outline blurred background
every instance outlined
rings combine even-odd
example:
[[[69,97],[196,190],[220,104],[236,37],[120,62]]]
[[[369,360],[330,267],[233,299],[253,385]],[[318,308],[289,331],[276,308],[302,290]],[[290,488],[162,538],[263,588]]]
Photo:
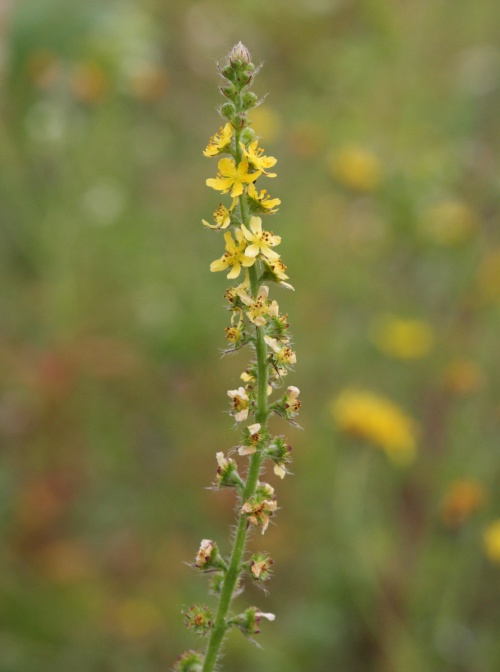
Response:
[[[267,0],[131,1],[4,0],[0,4],[0,228],[0,527],[0,671],[14,672],[157,672],[168,669],[181,651],[205,646],[184,629],[181,611],[195,602],[213,604],[203,580],[190,567],[202,538],[215,539],[227,553],[234,500],[231,492],[211,492],[217,450],[229,450],[239,439],[227,414],[227,390],[237,387],[248,353],[223,359],[225,274],[209,274],[209,263],[222,255],[223,238],[201,227],[218,205],[219,195],[204,185],[217,166],[201,153],[220,124],[217,62],[241,39],[264,66],[253,89],[267,101],[254,111],[253,124],[268,154],[278,157],[278,177],[264,186],[283,204],[268,226],[283,238],[281,251],[296,293],[272,290],[290,322],[299,362],[287,383],[301,387],[303,431],[276,424],[293,446],[293,475],[276,484],[280,509],[265,537],[253,538],[250,547],[271,553],[276,571],[268,595],[249,585],[235,607],[257,606],[278,616],[263,628],[260,651],[235,631],[228,639],[224,667],[242,672],[265,670],[293,672],[493,672],[500,669],[500,348],[499,118],[500,86],[500,6],[496,0],[459,3],[454,0]]]

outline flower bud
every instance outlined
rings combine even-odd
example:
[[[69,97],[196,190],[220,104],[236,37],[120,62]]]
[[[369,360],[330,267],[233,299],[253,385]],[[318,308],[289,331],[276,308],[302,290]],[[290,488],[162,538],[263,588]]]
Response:
[[[258,98],[256,94],[252,92],[248,91],[243,94],[242,99],[243,109],[247,110],[255,106],[257,102]]]
[[[253,74],[248,67],[238,73],[236,80],[237,84],[240,88],[242,90],[249,86],[253,80]]]
[[[221,106],[220,111],[221,116],[231,121],[234,117],[236,113],[236,109],[235,105],[231,102],[226,102]]]
[[[188,650],[179,656],[173,667],[173,672],[202,672],[204,658],[202,654],[192,650]]]
[[[223,95],[230,99],[234,99],[235,98],[237,94],[237,90],[234,84],[229,84],[220,87],[220,90]]]
[[[219,487],[239,487],[243,486],[243,481],[239,475],[236,463],[232,458],[225,458],[223,452],[218,452],[216,455],[218,466],[216,476],[216,482]]]
[[[245,46],[240,40],[232,49],[228,56],[230,61],[231,65],[241,65],[245,64],[247,65],[251,63],[251,58],[249,50]]]
[[[192,605],[184,615],[186,618],[185,625],[197,635],[201,636],[205,636],[211,628],[214,618],[213,614],[207,606],[203,605],[202,606],[196,605]]]
[[[220,69],[220,74],[226,79],[231,82],[235,82],[237,74],[233,67],[229,64],[228,64]]]
[[[256,134],[255,132],[251,127],[247,126],[242,132],[240,138],[242,143],[246,146],[256,138]]]
[[[237,128],[239,128],[243,129],[248,126],[250,122],[249,121],[248,114],[245,112],[240,112],[232,121],[233,125]]]
[[[209,591],[212,595],[217,596],[221,594],[224,581],[224,574],[221,572],[215,572],[211,577],[209,583]]]
[[[250,607],[233,619],[232,619],[231,624],[235,625],[240,628],[240,629],[244,635],[250,638],[260,632],[260,623],[263,617],[270,621],[275,621],[275,615],[271,613],[266,613],[262,612],[256,607]]]
[[[286,466],[291,462],[289,455],[292,449],[290,445],[286,444],[283,436],[276,436],[265,451],[265,455],[275,463],[274,469],[274,473],[278,476],[283,479],[287,472]]]

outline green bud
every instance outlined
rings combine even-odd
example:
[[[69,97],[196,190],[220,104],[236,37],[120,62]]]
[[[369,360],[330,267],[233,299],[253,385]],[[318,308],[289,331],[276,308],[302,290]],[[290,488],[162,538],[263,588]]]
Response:
[[[253,74],[246,69],[241,71],[237,74],[236,81],[241,89],[245,88],[250,85],[253,79]]]
[[[232,82],[236,81],[237,74],[231,65],[228,64],[221,69],[220,70],[220,74],[226,79]]]
[[[192,650],[188,650],[179,656],[173,667],[173,672],[202,672],[204,659],[202,654]]]
[[[248,126],[250,122],[248,116],[249,115],[245,112],[240,112],[232,121],[233,125],[237,128],[241,128],[242,129]]]
[[[211,577],[209,581],[209,592],[213,595],[217,596],[221,594],[224,581],[224,574],[221,572],[215,572]]]
[[[248,145],[251,142],[256,139],[256,134],[254,130],[249,126],[247,126],[242,132],[240,138],[244,145]]]
[[[220,89],[221,93],[225,96],[230,99],[234,99],[237,95],[237,90],[234,84],[227,84],[229,85],[221,86]]]
[[[247,110],[255,106],[258,100],[258,98],[256,94],[250,91],[244,93],[242,97],[243,109]]]
[[[228,120],[232,120],[236,113],[236,109],[235,105],[231,102],[226,102],[221,106],[220,111],[221,116],[222,116]]]
[[[223,452],[217,452],[216,457],[218,464],[216,475],[216,483],[219,488],[224,487],[242,487],[244,483],[239,475],[236,462],[230,458],[225,458]]]

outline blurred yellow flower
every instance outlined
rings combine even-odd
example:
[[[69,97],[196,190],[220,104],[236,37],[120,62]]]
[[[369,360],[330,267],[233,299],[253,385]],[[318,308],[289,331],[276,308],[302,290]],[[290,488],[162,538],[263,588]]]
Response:
[[[452,245],[460,243],[468,239],[478,228],[478,222],[475,214],[467,204],[457,200],[446,200],[432,206],[424,213],[422,221],[422,228],[423,232],[429,239],[438,244],[443,245]]]
[[[365,192],[375,191],[380,185],[382,180],[382,170],[380,162],[377,156],[371,151],[355,145],[344,147],[331,153],[328,160],[328,165],[332,177],[342,185],[356,191]]]
[[[399,359],[418,359],[427,355],[434,346],[434,335],[431,326],[427,323],[418,319],[405,319],[390,315],[377,319],[372,328],[372,340],[379,349],[387,355]]]
[[[344,432],[358,438],[364,439],[383,449],[392,461],[402,464],[410,462],[415,457],[416,445],[416,426],[413,420],[407,415],[394,403],[390,400],[367,391],[348,389],[341,392],[331,405],[331,411],[339,429]]]
[[[483,538],[485,553],[490,560],[495,563],[500,563],[500,519],[496,519],[484,530]]]
[[[441,504],[440,517],[444,525],[451,528],[456,528],[468,520],[471,515],[482,507],[485,501],[486,495],[486,491],[482,484],[475,480],[471,479],[461,479],[450,484],[445,494]]]

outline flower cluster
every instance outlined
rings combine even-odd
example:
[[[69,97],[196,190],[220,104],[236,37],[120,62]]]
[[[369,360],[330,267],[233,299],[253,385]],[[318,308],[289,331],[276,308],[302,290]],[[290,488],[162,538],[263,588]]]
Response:
[[[242,434],[235,448],[226,453],[218,451],[215,488],[232,488],[238,498],[236,531],[230,556],[224,559],[215,542],[204,538],[195,557],[194,568],[211,575],[210,590],[221,598],[215,617],[207,607],[192,607],[185,613],[186,624],[199,635],[210,634],[206,654],[188,651],[177,665],[178,669],[197,669],[201,664],[203,672],[211,672],[216,665],[225,631],[235,626],[250,638],[258,633],[261,619],[273,620],[274,616],[252,607],[239,616],[230,618],[228,614],[231,599],[241,588],[244,575],[259,583],[270,579],[273,561],[266,552],[258,552],[245,559],[246,536],[253,528],[265,533],[278,507],[273,486],[260,480],[265,463],[273,465],[275,475],[282,479],[288,472],[291,448],[284,436],[273,436],[268,426],[270,415],[279,415],[292,423],[300,408],[299,389],[291,385],[273,401],[272,394],[283,385],[283,380],[297,360],[290,336],[287,315],[280,312],[278,301],[270,296],[272,284],[288,289],[294,289],[288,282],[287,268],[278,251],[282,239],[262,220],[276,213],[281,202],[261,186],[261,182],[275,178],[276,158],[267,154],[250,123],[248,111],[262,102],[249,89],[258,70],[252,63],[248,50],[240,43],[230,52],[227,62],[218,69],[223,79],[220,89],[226,100],[218,110],[225,121],[211,138],[203,153],[206,158],[217,159],[217,175],[206,180],[206,185],[230,199],[225,203],[218,202],[211,221],[201,220],[208,232],[223,232],[224,253],[210,264],[210,272],[225,272],[229,280],[239,280],[225,292],[231,322],[224,330],[228,344],[225,352],[233,352],[248,345],[253,356],[235,388],[228,390],[229,412]],[[241,476],[237,460],[247,462]]]

